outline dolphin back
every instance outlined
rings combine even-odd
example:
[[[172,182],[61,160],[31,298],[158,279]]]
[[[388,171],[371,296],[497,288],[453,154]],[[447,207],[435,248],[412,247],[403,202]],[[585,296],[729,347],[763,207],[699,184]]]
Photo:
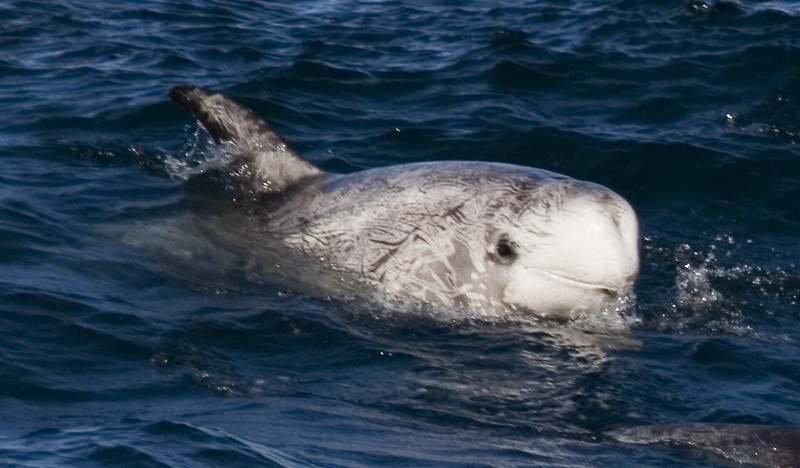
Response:
[[[748,465],[770,467],[782,466],[791,467],[800,466],[800,426],[778,426],[716,423],[698,423],[693,424],[659,425],[632,427],[611,432],[610,436],[619,442],[638,444],[661,444],[685,446],[701,449],[710,454]]]
[[[296,151],[266,122],[249,109],[224,95],[194,85],[177,85],[170,90],[170,96],[172,100],[183,107],[196,117],[217,143],[225,145],[228,156],[225,164],[231,167],[229,173],[241,179],[252,192],[271,193],[279,192],[299,183],[305,179],[323,174],[321,170],[307,161]]]

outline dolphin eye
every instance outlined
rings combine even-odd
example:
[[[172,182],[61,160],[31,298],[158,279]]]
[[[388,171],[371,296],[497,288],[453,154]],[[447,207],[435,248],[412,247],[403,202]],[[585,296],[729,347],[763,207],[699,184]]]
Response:
[[[509,264],[515,260],[517,256],[516,247],[515,243],[510,240],[506,235],[502,235],[496,242],[495,251],[495,255],[498,261],[503,264]]]

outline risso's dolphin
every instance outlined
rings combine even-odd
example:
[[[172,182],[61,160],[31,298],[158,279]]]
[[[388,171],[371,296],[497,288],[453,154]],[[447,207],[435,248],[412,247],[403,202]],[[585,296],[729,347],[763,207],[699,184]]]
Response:
[[[620,442],[638,444],[661,444],[679,446],[703,451],[708,454],[751,466],[776,467],[800,467],[800,426],[774,425],[761,425],[713,423],[640,426],[610,432],[608,435]]]
[[[270,126],[249,109],[223,95],[197,86],[181,85],[171,89],[171,99],[190,111],[226,152],[218,166],[197,178],[207,181],[211,173],[215,183],[187,182],[198,206],[195,217],[217,239],[245,251],[251,262],[284,262],[282,270],[302,285],[315,282],[306,269],[290,265],[299,259],[309,260],[355,291],[410,303],[426,303],[484,318],[526,313],[562,318],[598,311],[629,292],[639,270],[637,217],[628,202],[606,187],[538,169],[488,162],[428,162],[378,168],[350,174],[331,174],[306,161]],[[203,196],[203,192],[223,185],[223,196]]]

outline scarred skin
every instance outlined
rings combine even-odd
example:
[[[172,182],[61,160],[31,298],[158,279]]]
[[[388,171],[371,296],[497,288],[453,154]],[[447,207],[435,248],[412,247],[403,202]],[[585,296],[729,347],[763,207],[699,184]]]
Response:
[[[634,211],[623,198],[604,187],[546,171],[507,164],[476,162],[431,162],[380,168],[344,175],[326,173],[307,162],[267,124],[249,110],[222,95],[195,86],[177,86],[170,92],[173,99],[194,114],[217,141],[225,146],[227,157],[220,171],[238,200],[210,210],[206,200],[201,221],[215,236],[258,257],[268,243],[270,262],[281,249],[313,260],[326,269],[343,275],[344,280],[363,284],[365,290],[403,301],[419,301],[459,310],[473,316],[501,316],[518,312],[567,317],[577,312],[598,311],[614,299],[628,293],[638,272],[638,227]],[[308,282],[309,278],[297,277],[298,282]],[[229,211],[241,212],[235,218]]]

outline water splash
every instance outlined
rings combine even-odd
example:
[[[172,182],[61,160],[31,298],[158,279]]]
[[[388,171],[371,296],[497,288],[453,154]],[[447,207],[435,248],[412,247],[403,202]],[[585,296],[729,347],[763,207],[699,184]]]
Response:
[[[715,247],[712,243],[711,250],[707,253],[696,251],[688,244],[680,244],[676,250],[675,259],[679,264],[675,284],[677,292],[672,307],[688,307],[694,309],[711,307],[723,299],[722,294],[713,287],[711,277],[717,269],[713,266],[716,262]]]
[[[649,325],[663,331],[718,333],[740,335],[756,336],[762,333],[754,329],[752,324],[769,319],[777,321],[790,316],[800,294],[800,279],[794,271],[794,264],[789,264],[789,271],[778,267],[770,269],[738,260],[744,248],[756,248],[751,238],[739,243],[732,235],[722,234],[715,237],[708,247],[700,248],[685,243],[673,248],[667,261],[671,262],[675,271],[674,282],[670,292],[666,308]],[[664,248],[655,248],[656,252],[664,256]]]
[[[641,323],[641,317],[636,313],[637,305],[637,296],[632,292],[619,297],[599,311],[590,311],[577,314],[570,319],[566,327],[579,329],[594,333],[625,333]]]
[[[196,124],[190,138],[184,145],[177,157],[166,153],[162,158],[165,170],[171,178],[185,181],[194,176],[200,174],[213,167],[219,167],[225,159],[224,149],[220,146],[213,144],[213,142],[202,129],[200,125]],[[187,125],[186,130],[190,131],[191,127]]]

